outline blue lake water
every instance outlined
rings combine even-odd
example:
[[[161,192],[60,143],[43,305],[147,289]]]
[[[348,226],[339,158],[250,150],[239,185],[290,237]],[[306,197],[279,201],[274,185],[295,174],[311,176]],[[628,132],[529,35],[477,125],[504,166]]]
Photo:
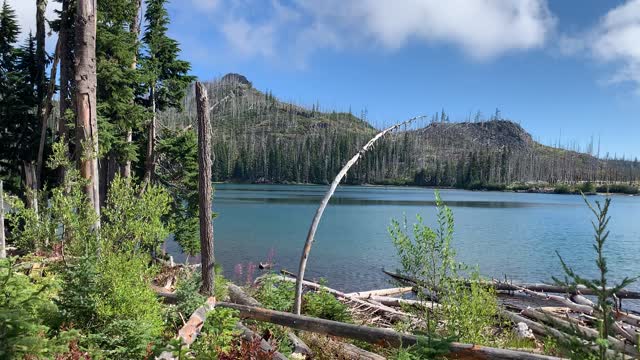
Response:
[[[572,267],[581,274],[595,275],[593,242],[592,215],[580,196],[569,195],[487,192],[473,192],[461,190],[441,190],[441,196],[455,215],[455,236],[453,244],[457,250],[459,260],[471,265],[478,265],[482,274],[489,277],[508,278],[515,281],[544,282],[551,281],[551,276],[562,276],[561,266],[555,252],[559,252]],[[392,218],[402,219],[405,215],[411,225],[419,213],[427,224],[435,225],[434,189],[397,187],[340,186],[326,210],[318,230],[306,272],[309,278],[325,278],[330,286],[348,291],[365,290],[389,285],[389,278],[381,272],[381,268],[397,268],[397,259],[387,229]],[[215,186],[214,209],[219,215],[214,222],[216,260],[221,263],[228,277],[237,278],[236,265],[265,261],[272,251],[277,269],[285,268],[297,273],[298,262],[312,217],[327,187],[312,185],[255,185],[223,184]],[[612,279],[640,275],[640,197],[614,196],[611,207],[610,237],[606,246]],[[176,245],[169,243],[168,251],[177,254]],[[602,196],[590,196],[588,200],[603,200]],[[631,288],[640,289],[640,284],[636,283]],[[179,262],[183,257],[175,256]]]

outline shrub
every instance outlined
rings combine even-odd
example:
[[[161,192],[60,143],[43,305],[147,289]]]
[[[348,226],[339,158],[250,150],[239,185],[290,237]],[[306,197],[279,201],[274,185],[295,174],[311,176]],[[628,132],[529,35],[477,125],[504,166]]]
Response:
[[[424,224],[420,215],[417,223],[413,225],[412,234],[410,234],[406,221],[402,225],[393,219],[389,232],[398,254],[403,273],[417,279],[419,288],[418,297],[421,301],[436,297],[442,306],[440,309],[428,310],[424,309],[418,312],[426,326],[426,330],[429,335],[438,334],[445,337],[451,337],[474,343],[485,344],[492,341],[489,328],[496,325],[496,315],[498,311],[497,297],[495,291],[489,287],[483,285],[477,270],[471,272],[469,280],[465,280],[463,275],[467,267],[455,259],[455,250],[452,246],[454,227],[453,213],[446,207],[436,190],[437,222],[438,226],[435,231]],[[426,348],[430,348],[432,339],[428,338]],[[439,329],[435,328],[440,324],[445,324]]]
[[[196,359],[218,359],[220,354],[231,352],[235,345],[232,341],[241,333],[236,328],[236,324],[239,320],[238,316],[239,312],[236,310],[224,308],[218,308],[207,313],[206,319],[202,329],[201,334],[193,345],[193,352]]]
[[[303,311],[305,315],[341,322],[351,322],[351,316],[346,305],[335,298],[336,297],[325,290],[321,290],[316,292],[309,292],[304,295],[303,307]]]
[[[100,232],[105,244],[121,252],[146,252],[155,251],[169,235],[170,230],[162,218],[169,213],[171,199],[167,191],[158,186],[146,185],[146,189],[142,192],[141,185],[137,185],[129,178],[123,178],[117,175],[111,185],[103,212],[104,222]]]
[[[0,294],[0,359],[14,359],[44,357],[49,357],[60,351],[64,351],[66,343],[63,334],[59,336],[54,336],[49,325],[46,320],[50,319],[57,314],[57,308],[50,298],[49,285],[36,284],[26,275],[14,270],[14,259],[0,259],[0,283],[2,287]]]
[[[588,181],[582,183],[577,186],[577,191],[586,194],[595,192],[595,185],[592,183]]]
[[[611,184],[609,185],[602,185],[597,187],[596,191],[603,193],[619,193],[633,195],[640,193],[640,188],[627,184]]]
[[[568,194],[572,193],[572,190],[568,185],[564,184],[557,184],[554,189],[554,193],[559,194]]]
[[[290,312],[293,308],[295,283],[286,282],[276,282],[277,275],[267,276],[263,281],[262,284],[255,295],[256,299],[265,307],[274,310],[286,312]]]

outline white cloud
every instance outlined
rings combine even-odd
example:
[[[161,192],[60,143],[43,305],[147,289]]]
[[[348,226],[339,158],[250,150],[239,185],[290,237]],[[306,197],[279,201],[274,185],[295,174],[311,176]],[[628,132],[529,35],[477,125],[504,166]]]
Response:
[[[592,40],[588,41],[592,52],[597,58],[603,61],[616,63],[620,64],[620,69],[610,77],[610,82],[625,82],[630,81],[635,83],[640,89],[640,0],[632,0],[609,11],[603,18],[600,23],[592,34]]]
[[[17,18],[21,31],[19,38],[19,42],[22,43],[27,37],[30,31],[31,31],[35,37],[36,27],[36,0],[8,0],[7,3],[15,10]],[[46,19],[51,20],[55,19],[57,16],[54,12],[55,9],[60,9],[60,4],[51,0],[49,0],[45,15]],[[47,44],[47,49],[53,49],[54,45]],[[49,30],[47,27],[47,33]]]
[[[352,47],[381,48],[393,51],[404,46],[410,41],[433,43],[453,44],[475,59],[490,59],[512,51],[525,50],[542,47],[554,28],[555,19],[548,9],[546,0],[372,0],[325,0],[321,1],[297,0],[285,4],[276,0],[269,2],[253,0],[226,0],[230,3],[218,8],[224,9],[229,20],[223,22],[222,29],[230,44],[239,52],[246,55],[285,53],[295,57],[305,57],[322,48],[338,48]],[[256,42],[259,49],[249,50]],[[267,51],[266,46],[278,47]],[[255,16],[262,11],[263,17]],[[243,39],[250,43],[243,43]]]
[[[243,55],[250,56],[259,55],[268,57],[273,54],[274,47],[273,43],[274,27],[272,24],[258,25],[253,25],[242,19],[227,20],[223,25],[221,29],[227,40],[234,49]]]

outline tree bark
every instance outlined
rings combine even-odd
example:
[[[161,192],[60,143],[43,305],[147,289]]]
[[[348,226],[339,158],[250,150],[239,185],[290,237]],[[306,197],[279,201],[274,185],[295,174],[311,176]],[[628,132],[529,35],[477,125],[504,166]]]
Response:
[[[4,199],[3,182],[4,181],[0,180],[0,259],[6,259],[6,244],[4,224]]]
[[[155,172],[155,161],[156,157],[155,150],[156,128],[156,110],[155,89],[155,85],[152,85],[150,92],[151,107],[152,115],[152,119],[150,123],[149,122],[148,132],[147,153],[145,170],[144,183],[150,183],[152,179]],[[208,117],[208,111],[207,113],[207,119]],[[198,98],[195,100],[198,101]]]
[[[262,308],[223,302],[218,302],[215,306],[235,309],[240,312],[240,317],[271,323],[300,330],[359,340],[383,346],[398,347],[409,347],[418,343],[418,336],[400,333],[393,330],[351,324],[276,311]],[[453,342],[448,348],[452,353],[469,355],[483,356],[488,359],[521,359],[540,360],[544,359],[551,360],[560,358],[519,351],[487,347],[476,345]]]
[[[212,219],[212,167],[211,144],[211,125],[209,117],[209,111],[207,90],[200,82],[196,82],[196,94],[198,126],[198,156],[199,174],[198,179],[200,235],[202,284],[200,289],[200,293],[206,296],[212,296],[214,292],[214,266],[215,262],[214,253],[214,239]]]
[[[57,75],[57,69],[59,60],[60,46],[60,39],[58,39],[55,50],[53,63],[51,69],[50,81],[49,84],[46,97],[43,101],[43,110],[41,116],[41,130],[37,158],[37,168],[38,188],[42,187],[42,176],[44,160],[44,149],[46,141],[46,133],[48,120],[52,109],[52,99],[55,92],[55,79]]]
[[[98,163],[98,139],[96,97],[97,76],[96,71],[96,41],[97,7],[96,0],[77,0],[77,6],[75,28],[75,100],[77,120],[77,146],[81,147],[80,168],[81,176],[88,181],[84,191],[98,217],[94,227],[99,228],[100,224],[100,198]]]
[[[41,180],[43,161],[42,156],[44,145],[43,139],[46,133],[47,122],[45,118],[45,103],[46,85],[45,81],[46,61],[45,41],[46,37],[45,20],[45,15],[47,4],[47,0],[37,0],[36,5],[36,62],[37,66],[36,77],[36,90],[38,102],[37,113],[42,126],[40,144],[38,152],[36,175],[36,185],[39,190],[42,180]],[[55,78],[50,81],[55,81]]]
[[[58,139],[65,137],[67,153],[69,151],[69,145],[71,141],[67,124],[68,120],[67,111],[74,112],[74,107],[72,102],[73,94],[74,75],[73,54],[73,41],[72,24],[74,12],[71,2],[73,0],[62,0],[62,7],[59,36],[60,52],[60,65],[59,106],[60,116],[58,122]],[[65,175],[65,169],[61,167],[58,174],[59,179],[59,183],[63,183]]]

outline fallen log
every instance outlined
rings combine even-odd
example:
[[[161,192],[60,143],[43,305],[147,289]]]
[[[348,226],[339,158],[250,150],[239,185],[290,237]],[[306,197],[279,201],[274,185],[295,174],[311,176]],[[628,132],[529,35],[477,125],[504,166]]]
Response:
[[[382,346],[401,347],[407,347],[417,344],[419,338],[414,335],[400,333],[393,330],[343,323],[339,322],[261,308],[224,302],[219,302],[216,306],[234,309],[240,311],[240,317],[260,321],[267,322],[300,330],[358,340]],[[491,359],[503,359],[556,360],[560,358],[518,351],[494,348],[454,342],[450,344],[450,351],[457,354],[462,353],[474,354]]]
[[[238,286],[232,283],[231,282],[228,286],[229,297],[232,302],[240,304],[249,306],[262,307],[261,303],[252,297],[248,295]],[[288,331],[287,335],[293,346],[294,347],[293,352],[298,353],[305,355],[312,356],[311,349],[299,338],[292,332]]]
[[[323,349],[323,353],[335,353],[339,358],[344,359],[375,360],[385,360],[386,358],[382,356],[365,350],[351,344],[337,341],[328,337],[322,338],[320,335],[312,333],[308,333],[307,340],[309,343],[317,348]]]
[[[599,334],[597,330],[587,327],[559,318],[548,313],[529,308],[522,311],[522,315],[544,322],[548,323],[563,330],[572,332],[579,336],[588,340],[595,340],[599,338]],[[610,336],[609,335],[608,341],[613,349],[625,353],[629,355],[638,356],[639,354],[633,346],[625,344],[625,342]]]
[[[367,298],[371,296],[383,296],[400,295],[411,292],[413,288],[411,287],[398,287],[396,288],[383,289],[349,293],[345,295],[361,298]]]
[[[526,324],[533,332],[541,336],[547,336],[552,337],[562,342],[569,343],[573,342],[576,338],[566,333],[551,327],[539,323],[509,311],[504,310],[500,312],[501,316],[510,320],[515,324],[522,322]],[[607,358],[612,359],[620,359],[620,354],[611,350],[607,350]],[[585,346],[589,346],[592,350],[597,351],[597,346],[593,345],[589,345],[585,341]],[[630,359],[632,358],[623,354],[622,359]]]
[[[375,310],[383,313],[392,320],[406,320],[412,317],[411,315],[388,306],[379,304],[374,304],[363,300],[356,297],[350,296],[342,292],[311,281],[303,280],[303,285],[318,291],[323,290],[339,298],[342,298],[353,302],[359,305],[367,306]],[[296,278],[285,276],[278,276],[277,279],[282,281],[286,281],[296,283]]]
[[[399,307],[403,305],[407,305],[412,306],[432,309],[441,305],[435,302],[427,301],[423,301],[383,296],[370,295],[370,296],[361,299],[368,300],[372,300],[387,306],[392,306]]]
[[[596,295],[594,291],[588,288],[581,286],[574,289],[563,286],[539,283],[534,284],[526,283],[512,284],[499,281],[497,282],[481,282],[488,286],[492,286],[495,290],[504,291],[516,291],[522,288],[533,291],[549,293],[579,294],[586,295]],[[392,272],[382,269],[384,273],[398,280],[424,286],[425,284],[417,279],[404,275]],[[616,296],[621,299],[640,299],[640,292],[623,289],[615,293]],[[464,280],[468,285],[471,282]]]
[[[544,299],[552,300],[562,304],[570,309],[574,311],[591,315],[595,312],[594,308],[588,305],[584,305],[576,303],[572,301],[567,298],[561,296],[542,293],[537,291],[530,290],[520,286],[513,286],[518,290],[530,295],[538,297]]]
[[[267,353],[273,352],[272,359],[277,360],[286,360],[290,359],[279,352],[267,341],[240,322],[236,322],[236,329],[242,332],[242,336],[244,340],[248,341],[252,341],[258,338],[260,339],[260,348]]]

